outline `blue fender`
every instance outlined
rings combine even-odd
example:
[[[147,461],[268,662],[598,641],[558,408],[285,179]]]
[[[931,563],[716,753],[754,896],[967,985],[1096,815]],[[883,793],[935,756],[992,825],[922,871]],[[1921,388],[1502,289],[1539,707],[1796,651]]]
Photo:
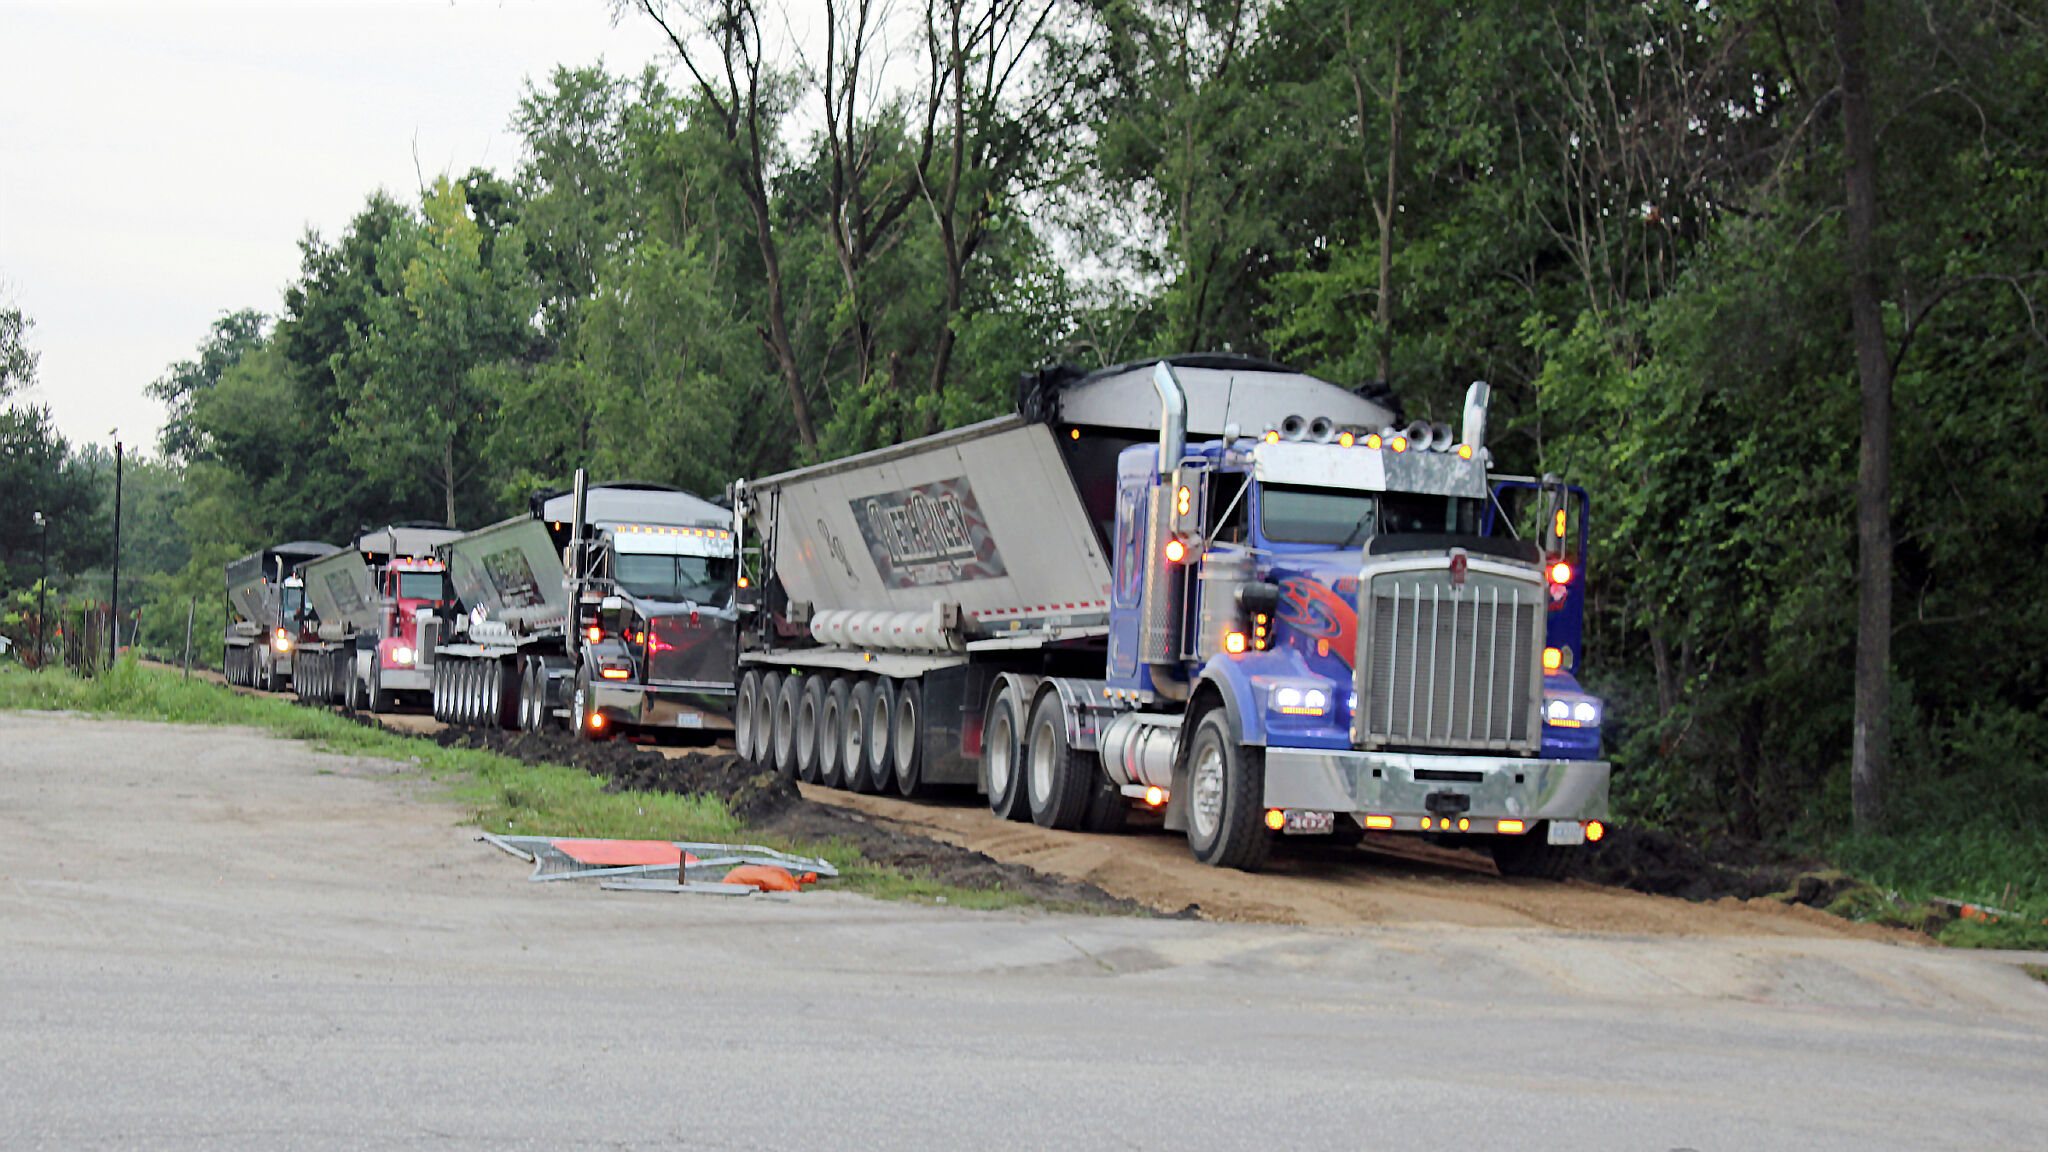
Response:
[[[1223,702],[1231,732],[1236,742],[1241,745],[1263,746],[1267,741],[1263,717],[1255,703],[1247,661],[1220,654],[1211,657],[1197,678],[1196,693],[1206,686],[1213,685]]]

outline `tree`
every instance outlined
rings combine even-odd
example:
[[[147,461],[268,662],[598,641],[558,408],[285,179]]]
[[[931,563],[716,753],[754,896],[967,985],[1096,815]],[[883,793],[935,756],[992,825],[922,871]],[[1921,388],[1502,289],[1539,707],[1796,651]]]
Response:
[[[478,462],[477,452],[487,437],[486,416],[495,409],[504,368],[528,349],[533,299],[518,243],[499,243],[486,252],[487,234],[470,215],[462,189],[443,177],[425,197],[423,218],[408,219],[378,246],[377,263],[381,292],[368,302],[368,324],[350,329],[349,351],[336,368],[347,403],[341,422],[341,437],[374,473],[399,480],[425,476],[439,490],[444,524],[459,524],[458,499]]]
[[[189,460],[203,451],[203,432],[193,424],[193,409],[202,394],[217,384],[224,373],[245,355],[264,342],[268,317],[255,309],[246,309],[224,314],[213,323],[194,360],[177,361],[145,391],[166,404],[167,416],[159,438],[159,449],[168,460]]]

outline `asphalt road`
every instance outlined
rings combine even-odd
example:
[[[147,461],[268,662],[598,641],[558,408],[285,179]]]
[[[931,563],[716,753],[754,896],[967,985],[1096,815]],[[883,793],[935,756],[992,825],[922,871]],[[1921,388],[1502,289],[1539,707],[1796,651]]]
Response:
[[[0,713],[0,1149],[581,1148],[1104,1148],[2041,1149],[2048,1139],[2048,987],[2021,973],[2014,955],[1970,954],[1842,939],[1638,936],[1420,924],[1331,930],[886,905],[832,892],[737,900],[527,883],[525,866],[475,842],[459,810],[387,763],[330,756],[248,732]]]

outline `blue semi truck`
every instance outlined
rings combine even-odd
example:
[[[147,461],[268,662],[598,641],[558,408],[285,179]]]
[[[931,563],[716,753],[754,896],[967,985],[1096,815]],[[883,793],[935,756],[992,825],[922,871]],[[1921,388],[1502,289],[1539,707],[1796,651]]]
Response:
[[[1356,393],[1270,363],[1229,356],[1190,356],[1026,380],[1017,414],[839,461],[733,485],[744,563],[736,738],[741,755],[798,778],[838,787],[913,793],[933,783],[973,783],[997,813],[1055,828],[1116,829],[1134,808],[1157,808],[1202,862],[1256,869],[1276,837],[1408,833],[1488,851],[1506,875],[1555,875],[1608,817],[1609,766],[1600,758],[1601,703],[1577,684],[1584,582],[1586,495],[1554,479],[1491,476],[1485,441],[1488,386],[1468,389],[1462,427],[1399,420],[1392,398]]]

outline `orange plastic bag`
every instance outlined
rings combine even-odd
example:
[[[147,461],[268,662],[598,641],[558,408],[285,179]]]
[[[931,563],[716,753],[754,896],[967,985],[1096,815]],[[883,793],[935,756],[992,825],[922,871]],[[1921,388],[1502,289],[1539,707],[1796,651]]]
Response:
[[[797,891],[805,884],[816,883],[817,873],[807,872],[795,877],[786,869],[772,865],[744,864],[729,870],[723,878],[724,883],[749,885],[764,891]]]

